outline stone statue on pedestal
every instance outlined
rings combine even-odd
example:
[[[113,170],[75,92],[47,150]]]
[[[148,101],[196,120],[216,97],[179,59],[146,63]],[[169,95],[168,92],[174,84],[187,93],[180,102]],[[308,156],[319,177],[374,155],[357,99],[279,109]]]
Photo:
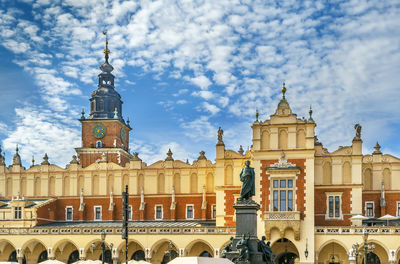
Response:
[[[253,195],[254,197],[255,193],[255,175],[254,168],[250,167],[250,161],[246,159],[245,164],[246,166],[241,170],[240,175],[240,179],[243,183],[241,187],[241,189],[239,201],[243,201],[250,200]]]

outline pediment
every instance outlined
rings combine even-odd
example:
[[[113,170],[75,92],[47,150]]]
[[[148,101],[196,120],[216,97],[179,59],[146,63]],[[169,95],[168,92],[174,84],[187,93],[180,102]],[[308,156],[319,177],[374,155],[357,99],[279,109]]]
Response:
[[[333,155],[351,155],[352,153],[352,147],[350,146],[346,146],[344,147],[340,146],[337,150],[331,153]]]

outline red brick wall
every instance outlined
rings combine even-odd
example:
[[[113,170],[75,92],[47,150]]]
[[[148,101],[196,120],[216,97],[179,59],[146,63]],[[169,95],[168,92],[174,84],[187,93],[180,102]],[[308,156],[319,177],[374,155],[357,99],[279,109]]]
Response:
[[[297,188],[296,193],[296,201],[297,209],[300,213],[302,220],[305,216],[304,214],[305,208],[305,168],[306,170],[305,163],[305,159],[289,159],[288,162],[295,164],[300,168],[300,172],[297,176],[296,185]],[[264,211],[269,211],[270,201],[270,178],[269,180],[270,175],[267,173],[266,168],[270,167],[272,164],[277,162],[278,160],[262,160],[260,169],[261,173],[260,181],[261,187],[260,193],[261,197],[261,202],[262,218]]]
[[[61,198],[49,205],[44,206],[38,209],[38,218],[47,218],[59,221],[65,221],[65,210],[66,206],[73,206],[73,221],[79,220],[92,221],[94,220],[94,206],[102,206],[102,221],[121,220],[122,218],[122,201],[121,197],[114,197],[114,200],[115,205],[113,213],[109,211],[109,196],[99,196],[97,197],[87,197],[84,199],[85,207],[83,219],[80,219],[80,214],[79,209],[80,201],[79,197],[75,197]],[[196,220],[202,220],[202,214],[201,206],[202,202],[202,194],[193,194],[188,196],[176,196],[176,203],[177,201],[176,212],[177,220],[186,220],[186,204],[194,204],[194,215]],[[169,220],[171,216],[170,206],[171,204],[171,197],[161,196],[153,196],[151,197],[145,197],[146,206],[145,209],[145,216],[144,220],[154,220],[155,205],[163,205],[163,220]],[[140,220],[139,216],[140,196],[133,196],[129,198],[129,204],[132,205],[132,220]],[[211,219],[211,206],[216,203],[216,199],[215,195],[209,195],[206,197],[207,203],[207,219]],[[45,224],[43,220],[40,224]]]
[[[368,201],[373,201],[374,203],[375,208],[374,209],[374,213],[376,218],[383,216],[384,215],[381,215],[380,199],[381,195],[380,191],[379,191],[371,193],[369,192],[363,192],[362,199],[363,204],[362,207],[363,211],[363,215],[365,215],[365,202]],[[386,214],[389,214],[395,216],[397,215],[397,202],[400,202],[400,192],[385,192],[386,206]]]
[[[36,212],[38,220],[37,221],[37,225],[40,225],[49,223],[54,222],[50,220],[56,220],[57,218],[57,213],[56,215],[57,209],[56,211],[57,207],[56,204],[57,200],[50,202],[40,207],[38,207]]]
[[[315,189],[314,195],[315,203],[315,226],[347,226],[351,225],[351,220],[349,219],[351,216],[351,188],[325,188],[321,189]],[[341,197],[342,201],[341,204],[341,208],[343,216],[343,220],[325,220],[325,215],[327,211],[327,199],[326,192],[343,192]]]
[[[235,204],[234,194],[240,194],[240,187],[236,187],[238,188],[234,190],[224,190],[225,199],[224,208],[225,216],[224,218],[225,222],[225,226],[234,226],[237,224],[236,223],[233,218],[235,211],[233,207],[234,202]]]

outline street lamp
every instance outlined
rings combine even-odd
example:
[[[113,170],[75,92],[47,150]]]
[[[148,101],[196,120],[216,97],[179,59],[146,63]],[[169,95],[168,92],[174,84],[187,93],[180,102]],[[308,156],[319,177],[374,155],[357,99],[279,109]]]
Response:
[[[359,246],[358,242],[356,242],[356,243],[352,245],[353,253],[355,256],[356,260],[356,264],[358,264],[359,247]]]
[[[368,234],[369,235],[367,230],[364,230],[363,236],[364,244],[363,249],[364,247],[364,264],[367,264],[367,256],[369,252],[373,252],[375,247],[375,245],[371,244],[370,246],[367,242],[368,238]]]
[[[106,232],[104,231],[102,231],[100,235],[101,239],[101,243],[102,257],[102,264],[106,263],[105,262],[105,253],[107,248],[108,248],[112,251],[113,244],[111,242],[108,246],[105,241],[106,237]],[[92,246],[92,253],[96,245],[93,241]]]
[[[309,252],[308,249],[308,239],[306,239],[306,248],[304,252],[304,253],[307,260]]]

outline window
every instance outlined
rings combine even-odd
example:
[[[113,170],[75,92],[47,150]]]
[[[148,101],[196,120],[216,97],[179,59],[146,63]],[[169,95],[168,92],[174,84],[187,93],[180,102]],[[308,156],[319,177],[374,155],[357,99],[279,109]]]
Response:
[[[163,209],[162,205],[156,205],[155,208],[155,219],[158,220],[162,220],[163,218]]]
[[[293,179],[275,179],[274,178],[272,187],[273,203],[273,211],[293,211],[294,209],[294,186]]]
[[[67,206],[65,210],[65,220],[68,221],[72,221],[73,219],[73,207],[71,206]]]
[[[128,210],[128,220],[132,220],[132,205],[129,205]]]
[[[365,216],[370,217],[374,217],[374,202],[366,202],[365,205]]]
[[[14,219],[22,219],[22,207],[14,207]]]
[[[211,210],[212,208],[211,217],[213,219],[217,218],[216,217],[216,205],[212,205]]]
[[[97,148],[101,148],[102,146],[102,142],[100,140],[96,142],[96,146]]]
[[[194,206],[192,205],[186,205],[186,219],[194,219]]]
[[[326,193],[327,197],[327,210],[326,219],[343,219],[342,213],[341,210],[341,198],[342,192],[328,192]]]
[[[400,216],[400,202],[397,202],[397,216]]]
[[[94,209],[94,220],[97,221],[102,220],[102,207],[100,206],[95,206]]]

